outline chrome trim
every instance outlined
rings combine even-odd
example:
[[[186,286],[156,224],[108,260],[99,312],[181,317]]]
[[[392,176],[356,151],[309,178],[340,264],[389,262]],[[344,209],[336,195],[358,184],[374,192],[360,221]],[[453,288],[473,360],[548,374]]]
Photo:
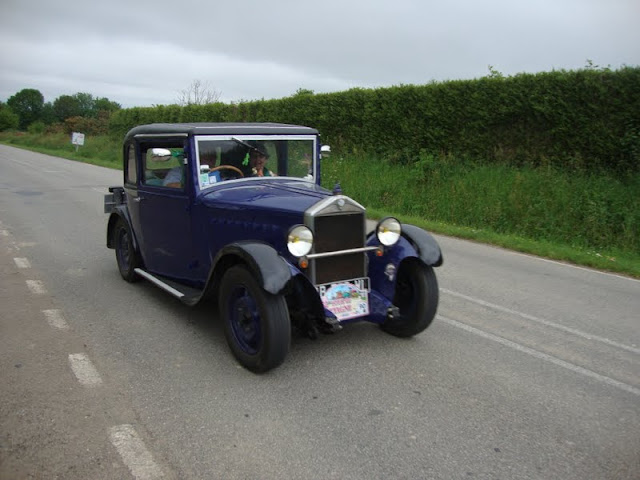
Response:
[[[342,195],[334,195],[325,198],[312,206],[305,213],[305,217],[316,217],[323,210],[337,203],[341,200],[344,202],[344,206],[339,211],[348,212],[363,211],[363,212],[367,210],[360,204],[349,197]]]
[[[175,289],[169,285],[163,282],[151,274],[139,268],[135,268],[134,271],[139,275],[150,281],[156,285],[169,293],[177,298],[181,298],[185,296],[183,293]]]
[[[354,253],[358,253],[377,250],[381,247],[378,246],[371,246],[367,247],[352,249],[330,252],[325,252],[321,253],[309,254],[303,257],[309,259],[309,260],[318,258],[322,258],[336,256],[345,255]]]
[[[172,133],[152,134],[143,133],[139,134],[135,134],[133,138],[151,137],[149,138],[166,137],[188,137],[188,133]]]

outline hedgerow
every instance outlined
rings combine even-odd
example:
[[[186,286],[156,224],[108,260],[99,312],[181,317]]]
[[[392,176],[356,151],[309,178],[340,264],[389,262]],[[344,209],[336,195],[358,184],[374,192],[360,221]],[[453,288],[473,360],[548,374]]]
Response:
[[[265,121],[301,124],[315,127],[322,132],[324,142],[351,153],[368,153],[403,164],[416,161],[419,155],[450,156],[488,163],[521,166],[551,166],[583,170],[603,169],[618,172],[637,171],[640,161],[640,67],[624,67],[617,70],[589,68],[575,71],[558,71],[510,76],[493,75],[474,80],[435,82],[424,85],[404,85],[374,89],[356,88],[342,92],[319,94],[303,93],[280,99],[225,104],[219,103],[206,105],[138,107],[117,111],[111,116],[110,132],[121,135],[137,124],[160,122],[242,122]]]

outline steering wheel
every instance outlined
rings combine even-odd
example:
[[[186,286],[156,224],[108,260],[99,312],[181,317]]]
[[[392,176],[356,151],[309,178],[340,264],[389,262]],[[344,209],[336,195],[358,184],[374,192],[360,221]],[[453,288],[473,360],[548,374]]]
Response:
[[[208,170],[211,172],[222,170],[231,170],[236,173],[242,178],[244,175],[242,171],[236,167],[229,165],[221,165]]]

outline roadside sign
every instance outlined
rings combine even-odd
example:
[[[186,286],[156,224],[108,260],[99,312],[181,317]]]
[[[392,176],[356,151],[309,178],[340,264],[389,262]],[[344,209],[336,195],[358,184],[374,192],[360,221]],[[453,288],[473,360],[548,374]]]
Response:
[[[83,146],[84,144],[85,137],[84,133],[74,132],[72,132],[72,136],[71,143],[76,146],[76,151],[78,150],[78,146]]]

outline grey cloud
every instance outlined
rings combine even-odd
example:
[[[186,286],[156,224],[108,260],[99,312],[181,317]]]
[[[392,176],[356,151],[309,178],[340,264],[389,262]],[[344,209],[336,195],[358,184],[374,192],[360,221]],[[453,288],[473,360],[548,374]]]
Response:
[[[84,91],[131,106],[175,101],[178,90],[186,88],[194,78],[207,81],[221,91],[224,101],[274,98],[292,94],[300,87],[322,92],[358,87],[372,87],[486,76],[489,64],[506,74],[585,66],[587,57],[601,65],[639,64],[640,29],[635,26],[640,10],[636,0],[542,0],[535,2],[457,0],[443,1],[406,0],[384,1],[327,0],[323,2],[237,0],[233,2],[165,1],[115,1],[107,2],[30,0],[5,0],[0,7],[0,101],[27,86],[40,89],[50,102],[60,95]]]

